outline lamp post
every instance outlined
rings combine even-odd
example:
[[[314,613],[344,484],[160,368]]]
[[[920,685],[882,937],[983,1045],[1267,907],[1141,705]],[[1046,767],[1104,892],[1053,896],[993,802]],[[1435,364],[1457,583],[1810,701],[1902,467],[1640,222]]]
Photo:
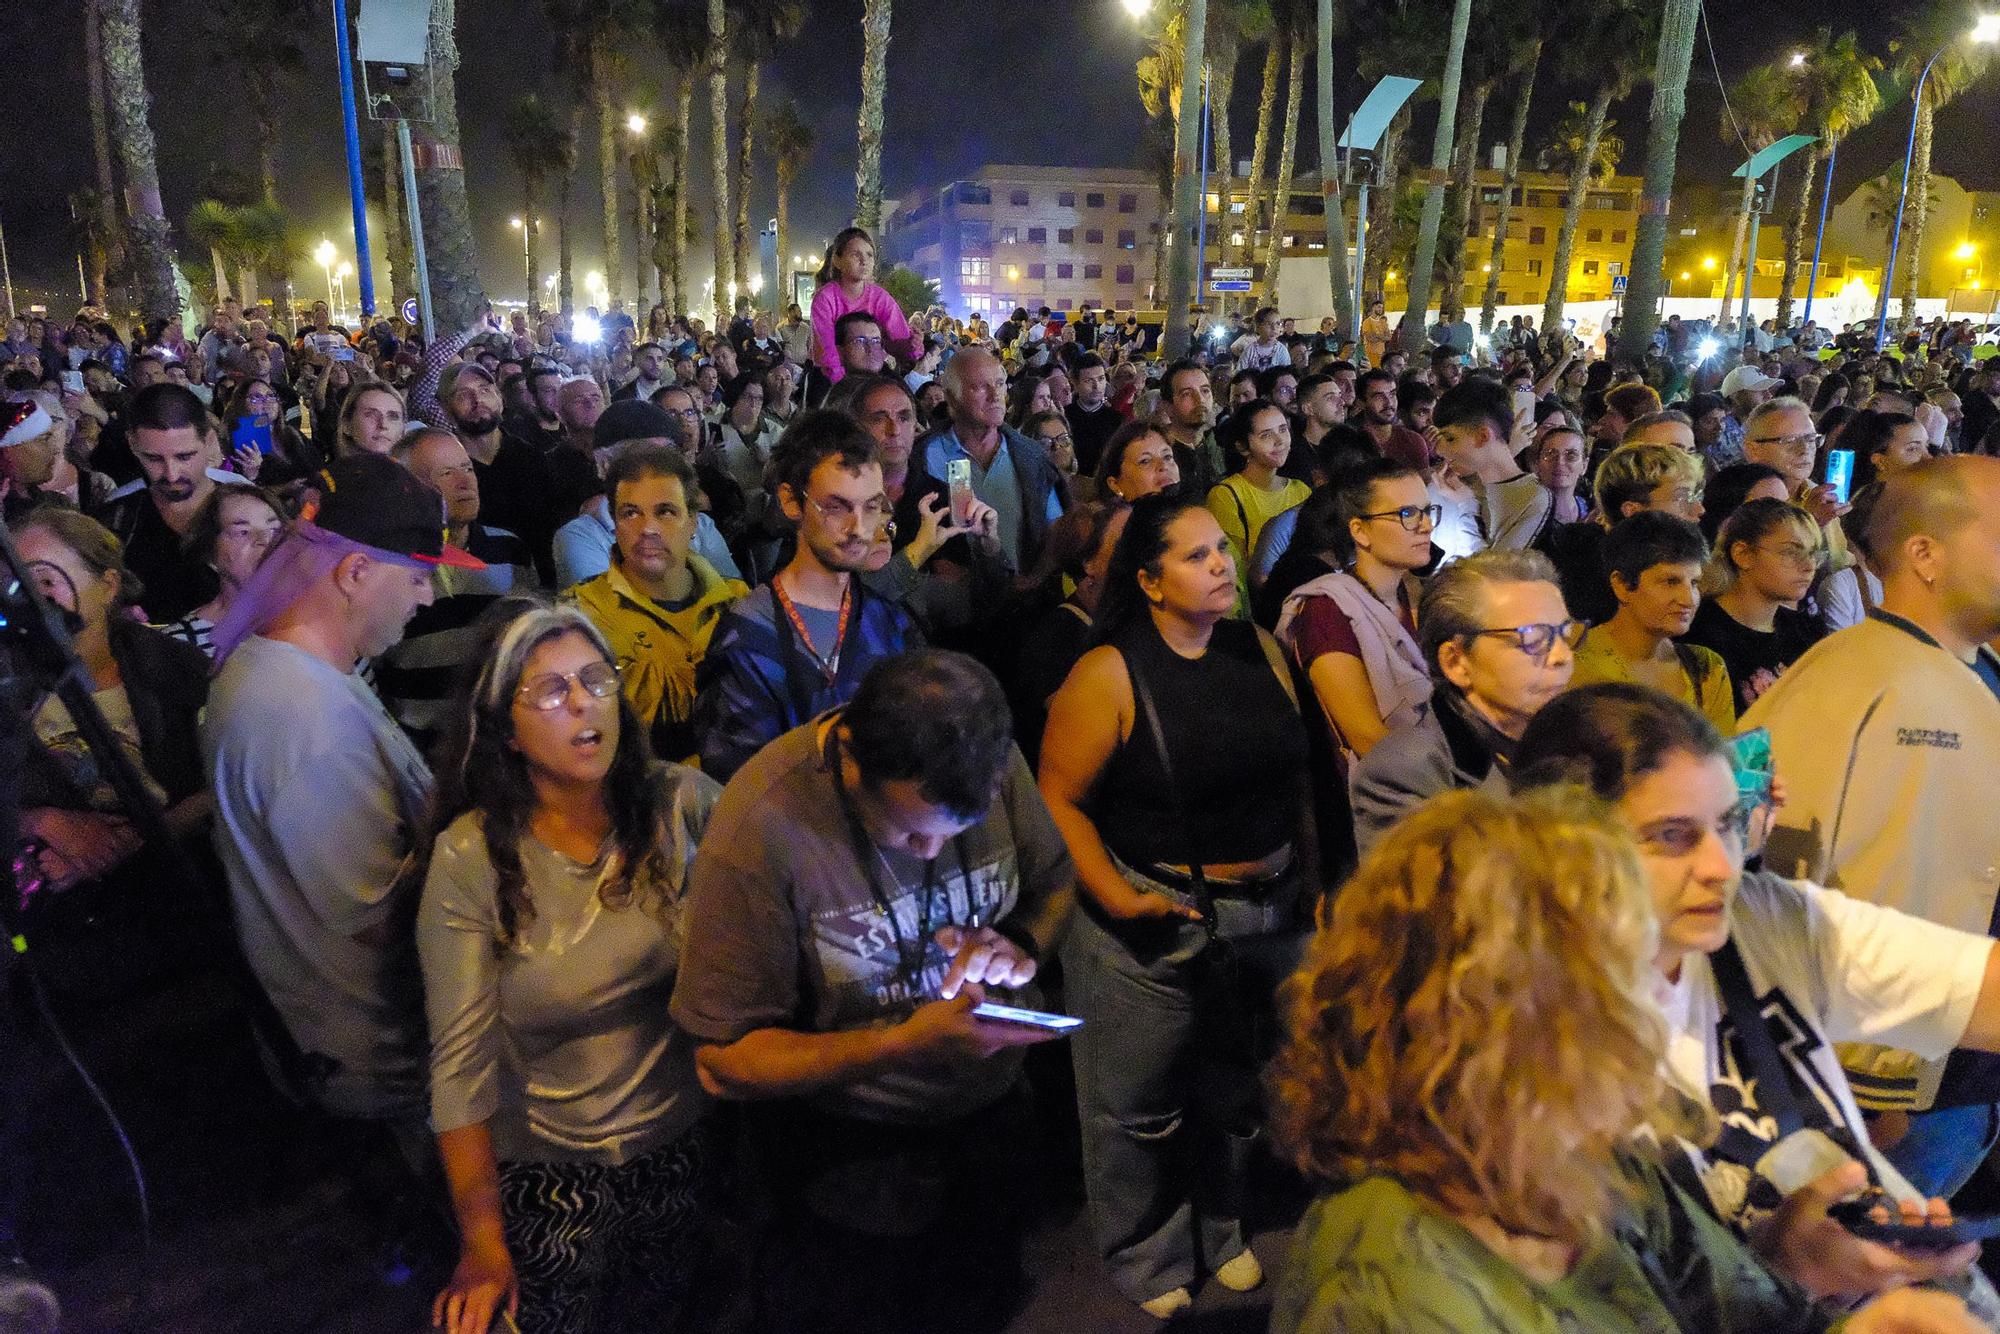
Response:
[[[338,286],[341,318],[343,324],[347,323],[346,301],[347,297],[346,280],[356,272],[351,262],[342,259],[334,271]]]
[[[524,281],[526,285],[528,305],[532,308],[535,302],[532,266],[531,237],[537,221],[531,217],[525,219],[517,216],[510,219],[510,226],[522,232],[524,265]]]
[[[330,240],[324,237],[313,253],[313,259],[322,267],[326,282],[328,301],[330,308],[334,303],[335,298],[333,276],[333,266],[337,253]]]
[[[1912,91],[1913,108],[1890,251],[1878,307],[1878,321],[1874,345],[1878,352],[1885,342],[1888,306],[1894,281],[1904,212],[1906,205],[1918,123],[1922,112],[1922,100],[1925,84],[1937,60],[1951,47],[1947,44],[1934,53],[1925,64]],[[2000,15],[1988,14],[1980,16],[1964,40],[1988,44],[2000,39]]]

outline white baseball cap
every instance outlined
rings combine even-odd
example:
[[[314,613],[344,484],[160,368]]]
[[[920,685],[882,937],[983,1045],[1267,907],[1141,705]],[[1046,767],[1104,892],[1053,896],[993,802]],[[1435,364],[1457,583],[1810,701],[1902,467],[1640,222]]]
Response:
[[[1759,391],[1773,388],[1782,383],[1779,379],[1766,375],[1756,367],[1745,365],[1731,370],[1725,377],[1720,387],[1720,392],[1725,398],[1744,391]]]

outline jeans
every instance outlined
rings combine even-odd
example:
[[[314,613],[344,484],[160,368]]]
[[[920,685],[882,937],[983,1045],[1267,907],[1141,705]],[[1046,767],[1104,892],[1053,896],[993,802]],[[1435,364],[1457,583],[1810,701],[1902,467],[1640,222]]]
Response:
[[[1298,962],[1307,936],[1281,907],[1259,934],[1235,935],[1225,910],[1221,945],[1199,924],[1175,920],[1109,924],[1088,911],[1076,914],[1063,950],[1068,1007],[1086,1023],[1072,1038],[1086,1187],[1095,1242],[1114,1282],[1131,1300],[1143,1302],[1193,1282],[1245,1251],[1240,1200],[1260,1127],[1259,1055],[1271,1045],[1273,992]],[[1190,903],[1185,893],[1121,866],[1132,885]]]
[[[1908,1132],[1883,1155],[1926,1197],[1951,1198],[1972,1176],[2000,1136],[2000,1107],[1988,1104],[1972,1104],[1910,1114]]]

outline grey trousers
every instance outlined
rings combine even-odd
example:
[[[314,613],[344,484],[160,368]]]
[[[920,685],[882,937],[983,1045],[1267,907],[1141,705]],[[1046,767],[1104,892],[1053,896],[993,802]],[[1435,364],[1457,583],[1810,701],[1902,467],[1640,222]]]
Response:
[[[1107,924],[1082,911],[1074,918],[1063,949],[1067,1006],[1086,1022],[1072,1039],[1086,1185],[1095,1242],[1116,1286],[1136,1303],[1185,1286],[1245,1251],[1241,1196],[1261,1124],[1259,1056],[1270,1044],[1273,990],[1299,961],[1308,935],[1284,904],[1265,914],[1245,905],[1222,914],[1227,943],[1220,950],[1198,923]],[[1188,895],[1121,866],[1134,886],[1188,902]]]

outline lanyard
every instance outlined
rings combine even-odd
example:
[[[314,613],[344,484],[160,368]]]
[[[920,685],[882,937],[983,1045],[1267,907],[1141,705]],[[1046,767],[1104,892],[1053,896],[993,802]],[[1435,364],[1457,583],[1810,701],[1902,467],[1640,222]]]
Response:
[[[829,685],[835,683],[850,614],[852,591],[852,577],[843,589],[835,637],[830,654],[822,654],[814,644],[810,634],[790,597],[784,589],[780,578],[774,577],[771,582],[773,593],[806,651],[821,671]]]
[[[906,940],[894,907],[877,871],[883,859],[880,849],[869,836],[842,772],[842,753],[836,735],[829,734],[827,756],[853,851],[866,879],[872,901],[889,926],[897,953],[896,975],[913,999],[920,995],[924,961],[936,930],[946,925],[955,925],[946,894],[947,919],[942,923],[932,922],[937,884],[937,858],[924,862],[924,876],[914,938]],[[970,874],[964,835],[959,833],[953,839],[969,901],[977,893]],[[971,906],[975,924],[979,915],[976,901]]]

